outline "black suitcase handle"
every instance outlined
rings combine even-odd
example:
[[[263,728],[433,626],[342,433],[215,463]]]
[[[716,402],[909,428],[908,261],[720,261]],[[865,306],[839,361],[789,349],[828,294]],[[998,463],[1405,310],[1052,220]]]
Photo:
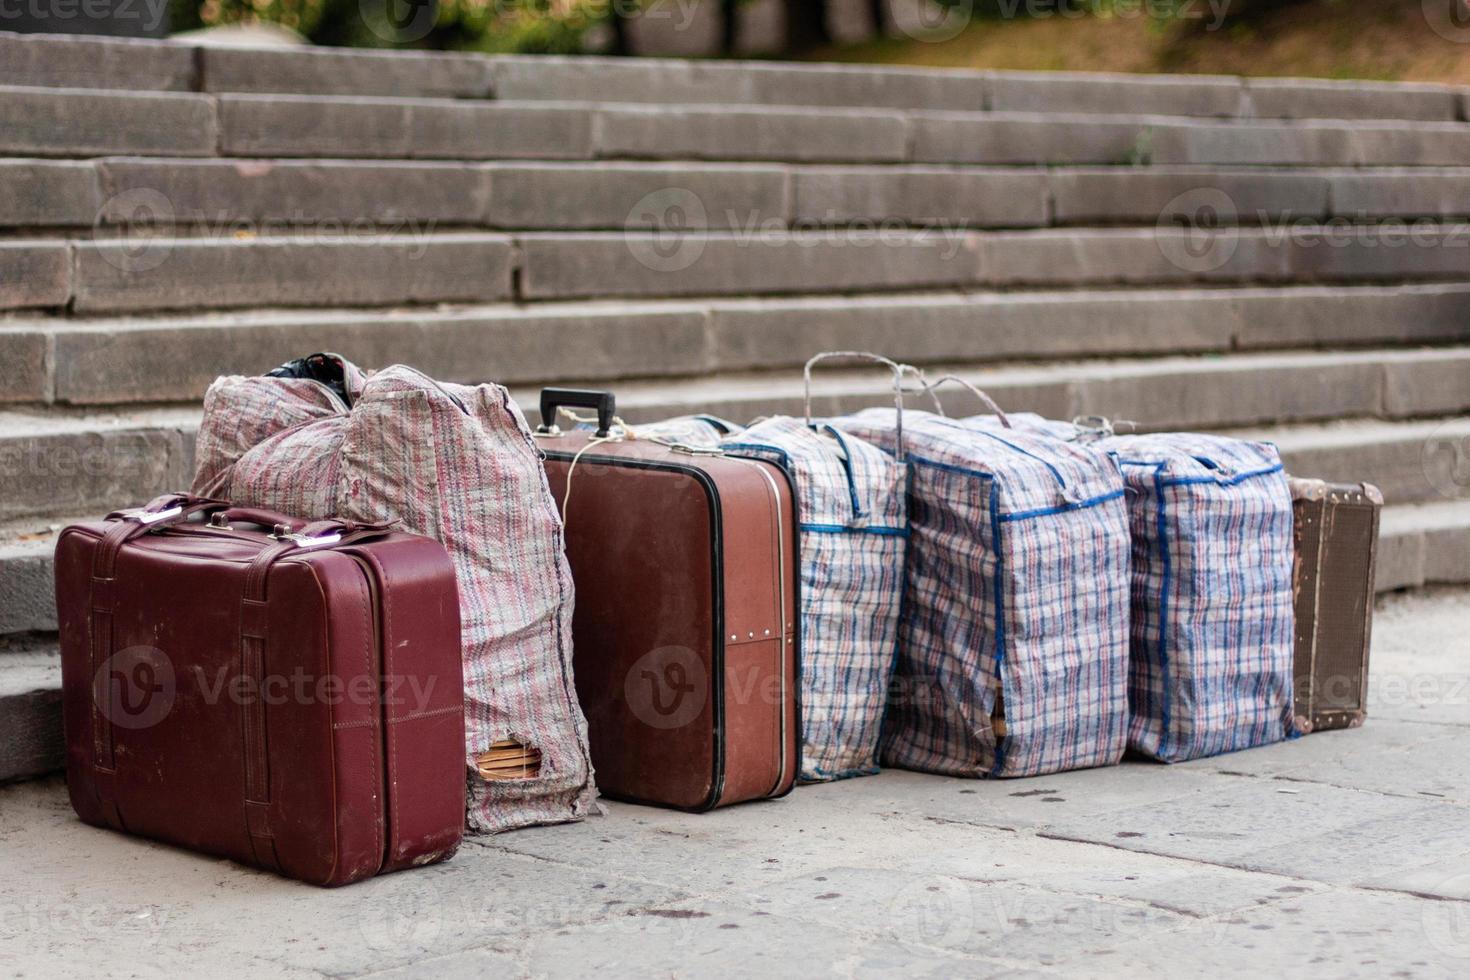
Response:
[[[557,410],[562,407],[578,407],[596,409],[598,421],[597,438],[606,438],[615,418],[615,395],[609,391],[589,390],[547,387],[542,390],[540,400],[541,424],[537,431],[544,433],[551,432],[555,427]]]

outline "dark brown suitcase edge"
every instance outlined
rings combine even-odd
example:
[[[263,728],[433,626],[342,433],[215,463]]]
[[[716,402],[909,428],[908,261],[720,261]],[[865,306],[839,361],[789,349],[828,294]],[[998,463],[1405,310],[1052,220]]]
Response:
[[[709,812],[720,807],[725,781],[725,647],[724,570],[723,517],[718,489],[712,477],[699,466],[657,460],[635,459],[585,452],[562,452],[543,448],[542,453],[546,461],[569,465],[607,465],[630,469],[675,473],[692,478],[704,490],[710,511],[712,591],[715,597],[711,643],[711,705],[713,720],[713,757],[711,763],[711,789],[704,801],[691,807],[644,798],[599,787],[599,793],[607,798],[629,803],[695,813]]]

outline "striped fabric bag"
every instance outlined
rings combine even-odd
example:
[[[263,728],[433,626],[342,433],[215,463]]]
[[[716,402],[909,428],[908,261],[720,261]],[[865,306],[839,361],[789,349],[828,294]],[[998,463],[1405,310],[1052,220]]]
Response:
[[[1272,445],[1201,434],[1173,433],[1103,437],[1093,445],[1117,456],[1128,486],[1133,543],[1132,578],[1133,606],[1130,747],[1161,761],[1178,762],[1280,741],[1293,734],[1293,501],[1277,450]]]
[[[739,432],[741,427],[735,424],[711,415],[689,415],[647,424],[640,424],[631,427],[637,438],[696,448],[712,449],[718,447],[723,439]]]
[[[906,595],[897,675],[885,725],[883,762],[911,769],[960,776],[1025,776],[1117,763],[1126,749],[1129,616],[1129,531],[1122,476],[1108,455],[1000,421],[994,429],[921,413],[909,413],[902,425],[912,471]],[[872,409],[834,421],[838,428],[888,449],[895,447],[897,423],[893,410]]]
[[[782,466],[794,478],[801,524],[801,718],[803,730],[802,781],[818,782],[876,773],[884,709],[895,664],[904,579],[904,559],[907,534],[906,467],[900,450],[897,458],[827,423],[810,421],[810,369],[818,361],[834,357],[867,357],[887,364],[895,371],[897,411],[902,411],[901,368],[885,359],[848,352],[834,352],[813,358],[807,365],[808,397],[807,420],[781,416],[763,419],[723,442],[726,453],[764,459]]]
[[[248,506],[261,506],[309,519],[337,517],[366,522],[397,520],[405,530],[434,537],[446,544],[457,570],[461,609],[467,743],[468,827],[480,833],[579,819],[591,810],[595,796],[585,725],[572,682],[570,626],[573,594],[560,523],[529,428],[508,392],[498,385],[464,386],[437,383],[411,368],[396,365],[366,378],[338,357],[347,384],[333,385],[312,377],[222,377],[208,390],[196,456],[195,487]]]

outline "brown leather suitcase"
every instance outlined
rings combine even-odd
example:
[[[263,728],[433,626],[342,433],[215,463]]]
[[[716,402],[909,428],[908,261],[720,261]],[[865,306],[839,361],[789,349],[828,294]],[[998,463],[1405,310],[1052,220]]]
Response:
[[[553,494],[564,509],[567,552],[577,592],[573,627],[576,686],[588,724],[593,761],[604,796],[695,811],[789,793],[799,773],[797,525],[791,481],[777,465],[725,456],[717,450],[682,448],[629,436],[615,424],[611,394],[548,389],[541,397],[542,419],[553,420],[560,405],[596,407],[600,428],[565,432],[543,424],[538,436]]]
[[[338,521],[310,523],[184,495],[169,495],[101,522],[69,526],[59,536],[55,560],[69,791],[75,812],[86,822],[218,855],[329,887],[448,858],[460,843],[464,818],[464,747],[458,604],[454,570],[442,544],[427,538]],[[247,524],[279,525],[270,533]]]
[[[1382,494],[1370,484],[1330,484],[1319,480],[1291,479],[1290,484],[1294,500],[1295,570],[1295,723],[1302,733],[1360,726],[1366,715],[1369,653],[1375,587],[1374,577]]]

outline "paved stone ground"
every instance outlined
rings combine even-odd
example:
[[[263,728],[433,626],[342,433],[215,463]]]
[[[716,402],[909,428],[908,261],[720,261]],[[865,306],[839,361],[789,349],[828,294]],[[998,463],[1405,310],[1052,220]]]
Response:
[[[1171,768],[1143,763],[1024,781],[973,782],[901,772],[798,791],[785,800],[694,816],[612,803],[596,821],[470,841],[450,863],[329,892],[218,861],[84,827],[73,818],[59,779],[0,789],[0,973],[30,977],[232,971],[254,975],[623,976],[1111,975],[1158,976],[1225,970],[1308,976],[1462,977],[1470,973],[1470,590],[1440,590],[1386,598],[1380,606],[1375,650],[1374,711],[1367,727]]]

